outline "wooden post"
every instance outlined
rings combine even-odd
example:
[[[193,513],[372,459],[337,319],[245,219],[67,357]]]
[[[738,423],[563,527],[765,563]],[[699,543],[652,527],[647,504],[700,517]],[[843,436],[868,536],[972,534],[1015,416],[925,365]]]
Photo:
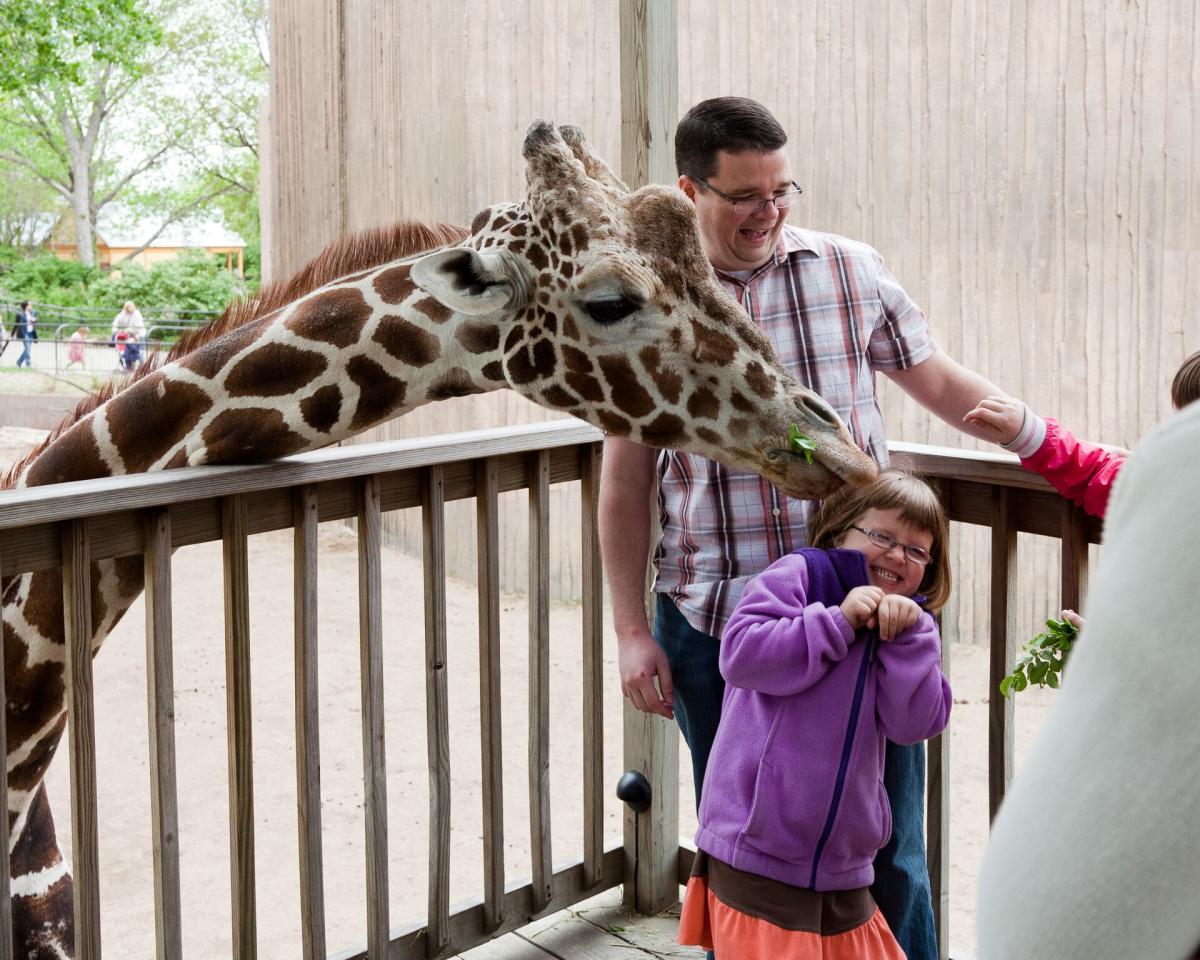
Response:
[[[182,957],[181,915],[174,723],[174,701],[171,580],[171,521],[169,508],[153,510],[147,517],[144,563],[147,675],[156,932],[156,957],[160,960],[177,960]]]
[[[678,114],[677,0],[620,0],[622,138],[621,143],[621,177],[632,190],[650,183],[675,184],[673,141]],[[679,834],[678,799],[678,730],[673,722],[637,711],[625,699],[623,709],[623,769],[641,771],[650,782],[653,800],[649,809],[640,815],[627,808],[624,815],[625,902],[645,914],[656,914],[677,901]]]
[[[9,843],[9,822],[7,814],[0,825],[0,960],[13,960],[14,948],[12,930]],[[7,781],[7,756],[6,709],[0,709],[0,773],[0,811],[8,812]],[[0,657],[0,703],[7,703],[4,693],[5,686],[3,657]]]
[[[927,860],[940,960],[949,960],[950,881],[949,838],[950,801],[949,796],[950,774],[950,736],[947,730],[926,744],[927,768],[926,786],[927,798]],[[945,512],[950,515],[949,485],[945,480],[931,479],[931,483],[938,492]],[[942,635],[941,659],[943,674],[949,678],[951,653],[950,642]],[[941,619],[939,615],[938,620],[940,631]]]
[[[76,956],[81,960],[97,960],[101,957],[96,767],[92,666],[91,562],[87,519],[71,520],[63,526],[62,542],[63,610],[64,614],[67,700],[74,872],[74,911]]]
[[[1013,493],[1010,488],[996,487],[994,491],[991,534],[990,661],[988,696],[989,710],[989,820],[993,822],[1012,778],[1014,743],[1013,718],[1013,702],[999,693],[999,683],[1014,666],[1016,653],[1015,602],[1017,571],[1017,535],[1013,505]]]
[[[232,935],[233,954],[240,958],[254,958],[257,954],[253,781],[249,617],[247,513],[244,495],[235,495],[222,500],[222,538],[225,604],[226,682],[230,828]]]

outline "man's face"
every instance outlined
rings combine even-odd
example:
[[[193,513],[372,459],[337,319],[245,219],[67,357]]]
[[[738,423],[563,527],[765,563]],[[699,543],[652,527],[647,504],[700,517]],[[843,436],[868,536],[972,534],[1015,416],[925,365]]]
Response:
[[[736,213],[730,202],[685,175],[679,178],[679,187],[695,202],[703,246],[710,261],[717,268],[727,271],[755,269],[768,261],[773,254],[788,213],[769,204],[756,213],[745,215]],[[785,147],[771,152],[747,151],[732,153],[723,150],[718,152],[716,173],[707,180],[710,185],[736,200],[770,197],[792,189],[790,164]]]

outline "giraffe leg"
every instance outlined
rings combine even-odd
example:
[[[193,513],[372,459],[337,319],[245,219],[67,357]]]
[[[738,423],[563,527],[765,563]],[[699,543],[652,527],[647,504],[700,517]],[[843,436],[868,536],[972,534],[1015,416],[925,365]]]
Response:
[[[58,846],[51,810],[44,783],[39,785],[29,807],[28,815],[11,851],[12,900],[14,956],[29,960],[70,960],[74,955],[73,904],[73,881]]]

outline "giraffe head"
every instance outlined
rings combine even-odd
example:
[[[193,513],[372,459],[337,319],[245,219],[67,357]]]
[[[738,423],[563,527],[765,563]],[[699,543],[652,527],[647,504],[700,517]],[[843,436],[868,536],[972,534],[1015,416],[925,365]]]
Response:
[[[411,276],[418,286],[464,319],[457,334],[467,367],[488,387],[508,387],[540,404],[569,412],[612,434],[655,446],[684,450],[761,474],[792,497],[821,497],[845,483],[864,483],[875,477],[875,464],[854,444],[845,426],[825,400],[796,383],[783,369],[766,337],[718,284],[701,246],[694,208],[677,189],[651,185],[631,193],[590,150],[578,129],[534,122],[523,144],[529,190],[523,203],[492,206],[477,215],[464,245],[434,252],[413,263]],[[789,450],[788,432],[793,423],[816,444],[813,464]]]

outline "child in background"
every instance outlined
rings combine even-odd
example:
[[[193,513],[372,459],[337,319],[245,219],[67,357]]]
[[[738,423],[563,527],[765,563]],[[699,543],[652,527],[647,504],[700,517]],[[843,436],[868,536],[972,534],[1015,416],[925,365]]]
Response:
[[[65,369],[69,369],[77,363],[82,370],[85,366],[85,341],[89,330],[87,326],[81,326],[69,337],[68,350],[68,362]]]
[[[992,439],[1004,448],[1017,454],[1025,468],[1040,474],[1064,496],[1094,516],[1104,518],[1113,482],[1123,466],[1127,453],[1079,440],[1054,419],[1040,417],[1021,401],[1007,397],[991,396],[965,415],[964,420],[993,434]],[[1171,393],[1173,404],[1177,411],[1200,398],[1200,350],[1186,359],[1173,378]]]
[[[874,857],[890,838],[891,814],[883,782],[885,739],[909,745],[936,735],[947,725],[952,697],[941,667],[939,634],[932,615],[949,599],[948,523],[934,490],[913,476],[889,469],[869,486],[841,490],[823,502],[810,526],[812,546],[781,557],[748,585],[721,638],[720,667],[727,684],[720,723],[702,792],[696,857],[681,915],[680,942],[712,949],[721,960],[903,960],[904,955],[870,894]]]

